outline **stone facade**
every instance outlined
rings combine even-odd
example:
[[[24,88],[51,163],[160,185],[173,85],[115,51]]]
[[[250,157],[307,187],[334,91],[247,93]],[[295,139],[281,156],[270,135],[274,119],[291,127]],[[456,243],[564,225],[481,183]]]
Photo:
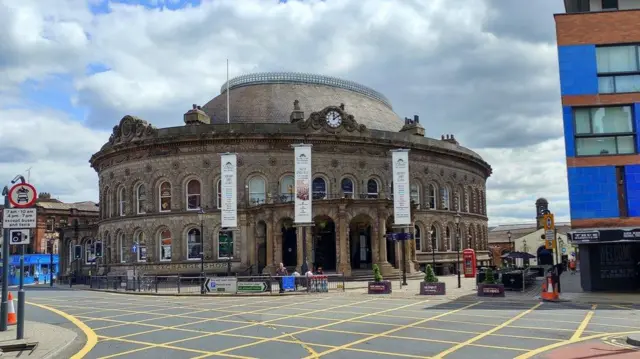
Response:
[[[400,133],[370,129],[340,105],[317,109],[307,117],[296,105],[290,123],[247,123],[211,124],[204,112],[196,106],[184,115],[186,126],[158,129],[135,117],[125,116],[115,128],[109,142],[89,161],[99,175],[100,219],[94,232],[78,240],[83,243],[96,237],[105,243],[105,256],[99,264],[111,273],[121,273],[135,266],[140,273],[158,274],[199,273],[203,264],[205,272],[225,272],[230,264],[232,272],[272,272],[279,262],[300,270],[305,246],[310,264],[349,275],[370,270],[372,264],[379,264],[385,275],[396,274],[400,268],[401,243],[385,240],[393,222],[391,149],[409,148],[414,224],[411,229],[419,242],[407,241],[408,269],[413,272],[423,263],[432,262],[432,236],[435,240],[436,261],[445,266],[456,261],[455,213],[461,213],[460,234],[462,248],[472,247],[478,251],[479,260],[488,260],[488,238],[485,183],[491,172],[490,166],[472,151],[460,146],[451,136],[440,140],[423,137],[424,129],[416,122],[407,120]],[[312,144],[314,226],[302,228],[293,226],[294,211],[292,199],[294,164],[292,144]],[[238,153],[238,228],[231,234],[220,227],[219,192],[220,152]],[[322,119],[329,110],[339,111],[344,119],[336,129]],[[204,244],[204,259],[199,256],[201,239]],[[232,250],[227,244],[225,235],[233,238]]]

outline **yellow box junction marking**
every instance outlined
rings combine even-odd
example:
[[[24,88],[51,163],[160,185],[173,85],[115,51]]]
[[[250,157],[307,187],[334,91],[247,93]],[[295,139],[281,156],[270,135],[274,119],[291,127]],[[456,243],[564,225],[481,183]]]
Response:
[[[579,339],[582,335],[589,323],[594,314],[594,312],[597,307],[598,306],[594,304],[593,306],[592,304],[591,310],[587,313],[585,317],[570,339],[571,340],[573,341]]]

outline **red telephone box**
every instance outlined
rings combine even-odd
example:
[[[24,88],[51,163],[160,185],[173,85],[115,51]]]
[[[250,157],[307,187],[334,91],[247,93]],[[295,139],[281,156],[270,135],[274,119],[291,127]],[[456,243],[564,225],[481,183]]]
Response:
[[[476,275],[476,255],[474,249],[464,249],[463,252],[463,271],[465,278],[474,278]]]

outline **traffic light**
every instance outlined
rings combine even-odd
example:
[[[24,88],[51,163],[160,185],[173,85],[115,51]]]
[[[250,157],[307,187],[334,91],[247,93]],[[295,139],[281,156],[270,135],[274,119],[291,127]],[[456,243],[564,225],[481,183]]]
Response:
[[[95,254],[96,258],[102,257],[103,255],[103,248],[102,243],[103,242],[99,241],[95,243]]]
[[[74,259],[77,260],[81,259],[82,257],[82,246],[80,245],[75,245],[74,250]]]

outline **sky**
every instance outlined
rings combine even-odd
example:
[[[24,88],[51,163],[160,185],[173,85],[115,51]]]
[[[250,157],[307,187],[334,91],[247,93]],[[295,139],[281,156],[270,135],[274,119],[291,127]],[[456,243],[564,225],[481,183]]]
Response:
[[[566,172],[553,13],[564,12],[561,0],[401,0],[302,0],[0,0],[0,183],[10,181],[17,173],[27,176],[40,192],[46,192],[63,201],[98,201],[97,175],[87,161],[108,139],[112,129],[127,114],[140,117],[158,127],[181,125],[183,113],[194,103],[203,104],[217,95],[225,80],[227,58],[230,78],[252,72],[275,71],[309,72],[348,79],[373,88],[387,96],[401,118],[419,115],[428,137],[440,138],[441,134],[454,134],[461,144],[479,153],[494,169],[487,183],[487,202],[490,225],[533,222],[537,197],[547,197],[558,222],[569,220]]]

